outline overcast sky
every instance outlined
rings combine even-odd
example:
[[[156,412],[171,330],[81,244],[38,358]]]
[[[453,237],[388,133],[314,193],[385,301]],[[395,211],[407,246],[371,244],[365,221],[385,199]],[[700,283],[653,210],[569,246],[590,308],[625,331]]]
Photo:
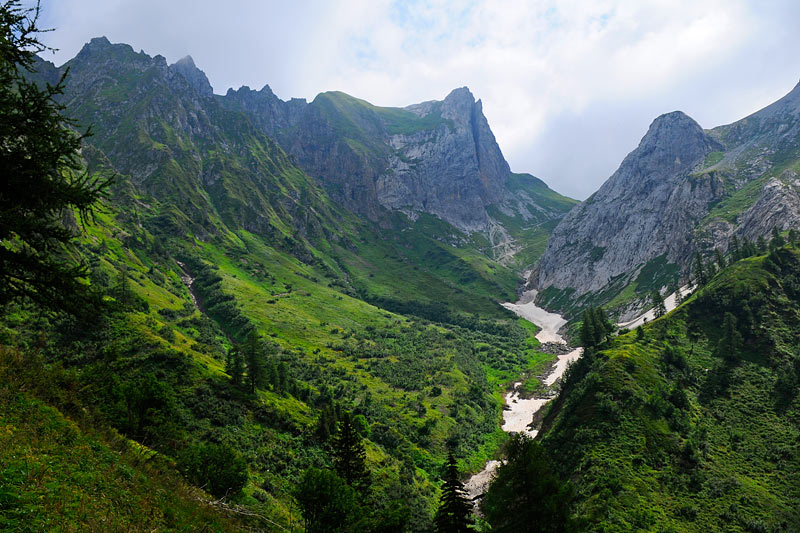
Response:
[[[105,35],[113,42],[124,42],[151,55],[162,54],[171,63],[190,53],[220,95],[243,84],[258,89],[267,83],[280,98],[303,97],[311,100],[319,91],[340,90],[382,106],[403,106],[420,101],[443,98],[454,88],[467,85],[479,100],[501,147],[514,172],[531,172],[562,193],[582,200],[597,189],[636,145],[656,115],[680,109],[708,128],[735,121],[785,95],[800,79],[800,2],[796,0],[624,0],[450,1],[332,0],[328,1],[186,0],[43,0],[42,26],[56,28],[42,39],[60,51],[44,56],[59,65],[72,58],[91,37]]]

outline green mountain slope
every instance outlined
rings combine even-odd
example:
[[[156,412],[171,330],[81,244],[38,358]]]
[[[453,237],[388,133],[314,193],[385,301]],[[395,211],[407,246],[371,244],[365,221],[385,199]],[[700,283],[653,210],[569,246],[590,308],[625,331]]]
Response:
[[[61,317],[43,317],[23,305],[4,310],[3,343],[28,354],[38,350],[47,371],[62,369],[73,377],[74,405],[91,412],[98,428],[111,428],[148,448],[211,492],[215,486],[201,480],[196,457],[214,445],[245,462],[248,481],[241,492],[217,494],[264,518],[252,517],[259,528],[288,527],[300,517],[291,495],[306,468],[331,466],[330,435],[345,410],[359,417],[374,485],[366,504],[379,516],[398,502],[409,509],[408,531],[429,531],[438,493],[439,469],[450,446],[465,468],[478,469],[506,437],[499,428],[503,386],[523,373],[539,371],[552,356],[538,352],[533,330],[497,304],[515,297],[517,272],[493,259],[488,238],[464,232],[430,213],[388,212],[376,223],[342,208],[245,114],[220,104],[160,58],[135,53],[131,48],[96,38],[71,62],[65,101],[69,113],[94,129],[82,153],[90,172],[115,173],[116,182],[104,209],[80,238],[78,251],[91,267],[88,282],[105,293],[109,309],[96,311],[97,323],[85,324]],[[232,383],[230,355],[252,329],[265,341],[266,380],[253,391]],[[382,119],[408,131],[406,112],[381,112]],[[40,79],[51,79],[61,71],[43,61],[39,66]],[[553,210],[570,202],[554,196]],[[61,406],[45,394],[38,401]],[[537,181],[533,188],[550,191]]]
[[[236,531],[256,524],[239,514],[214,505],[208,495],[184,481],[168,460],[114,432],[97,433],[87,421],[79,425],[34,396],[49,397],[50,402],[68,406],[72,398],[64,398],[64,391],[48,380],[55,378],[64,383],[73,383],[69,374],[44,371],[39,361],[5,348],[0,355],[0,369],[3,379],[0,389],[0,463],[2,467],[0,478],[0,527],[5,531],[150,530],[154,529]]]
[[[587,357],[571,369],[560,395],[544,418],[542,444],[557,457],[560,474],[574,482],[578,495],[577,512],[593,531],[793,531],[800,525],[797,506],[800,426],[797,375],[799,367],[797,329],[800,322],[800,250],[795,244],[732,264],[671,314],[613,340],[611,346]]]

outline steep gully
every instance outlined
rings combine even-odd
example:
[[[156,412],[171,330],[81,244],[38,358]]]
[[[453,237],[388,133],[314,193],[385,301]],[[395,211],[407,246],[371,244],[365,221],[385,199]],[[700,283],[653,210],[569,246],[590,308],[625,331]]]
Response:
[[[188,290],[193,304],[196,309],[202,312],[199,301],[199,299],[194,286],[195,277],[193,277],[185,264],[180,261],[176,261],[181,270],[180,277],[183,283],[184,283]]]
[[[546,397],[525,399],[520,397],[521,382],[517,382],[505,396],[506,408],[503,413],[503,430],[510,433],[523,432],[535,438],[538,431],[529,427],[535,414],[552,399],[552,394]],[[535,305],[534,301],[538,291],[532,290],[524,293],[518,303],[504,303],[503,306],[541,328],[536,337],[541,343],[550,343],[567,344],[559,334],[558,330],[568,322],[561,316],[547,311]],[[486,491],[495,471],[500,464],[499,460],[489,460],[483,470],[471,477],[464,485],[471,501],[478,501]],[[569,363],[580,357],[583,348],[577,348],[560,355],[548,376],[544,380],[544,384],[549,387],[562,377]]]
[[[541,328],[535,337],[542,343],[567,344],[558,331],[568,322],[560,315],[549,312],[535,305],[536,289],[523,293],[518,303],[502,303],[504,307]],[[539,431],[529,427],[536,413],[554,398],[553,394],[544,397],[527,399],[519,397],[521,382],[516,382],[505,397],[506,408],[503,413],[502,429],[509,433],[523,432],[535,438]],[[476,502],[481,499],[487,490],[493,475],[501,461],[491,459],[479,473],[472,475],[465,484],[465,488],[471,501]],[[565,353],[558,355],[557,360],[544,380],[546,387],[552,387],[563,375],[570,363],[578,359],[582,353],[582,348],[576,348]],[[617,324],[620,328],[633,329],[655,318],[654,309],[650,309],[638,317],[628,322]],[[676,292],[663,299],[668,313],[677,306],[678,299]],[[687,285],[678,289],[683,297],[689,294],[693,288]]]

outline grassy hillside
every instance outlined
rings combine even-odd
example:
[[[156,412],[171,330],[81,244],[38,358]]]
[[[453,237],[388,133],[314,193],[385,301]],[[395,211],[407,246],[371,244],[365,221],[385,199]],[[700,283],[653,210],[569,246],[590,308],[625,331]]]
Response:
[[[187,484],[180,476],[170,460],[112,431],[96,432],[85,415],[74,411],[75,401],[70,392],[59,388],[76,382],[70,373],[48,371],[34,356],[3,348],[0,352],[0,464],[0,528],[6,531],[91,531],[150,530],[154,529],[236,531],[255,525],[256,521],[217,505],[202,491]],[[49,402],[73,410],[73,419],[35,397],[47,397]]]
[[[535,371],[551,357],[537,352],[534,333],[496,303],[513,297],[516,277],[511,270],[491,261],[466,242],[447,243],[451,228],[437,219],[423,217],[401,234],[370,228],[346,212],[326,212],[327,198],[290,167],[275,169],[288,179],[286,187],[269,201],[287,209],[272,214],[268,225],[247,230],[213,208],[191,218],[167,189],[163,196],[148,192],[120,172],[108,205],[79,240],[78,250],[90,266],[89,283],[106,293],[109,309],[98,309],[96,324],[82,324],[66,318],[42,316],[25,306],[5,309],[2,343],[25,354],[39,353],[47,371],[64,368],[73,378],[71,384],[56,383],[75,391],[74,404],[93,413],[96,431],[115,430],[172,461],[184,471],[186,454],[208,443],[222,446],[245,459],[249,481],[242,491],[226,499],[284,527],[299,516],[290,494],[306,468],[330,466],[328,435],[342,409],[363,416],[369,464],[374,476],[375,507],[399,499],[413,509],[409,530],[428,530],[436,502],[439,471],[448,445],[455,448],[464,468],[478,469],[506,437],[499,429],[501,396],[505,384],[527,371]],[[288,376],[283,386],[271,383],[253,393],[234,387],[226,370],[228,353],[252,327],[275,348],[269,362]],[[102,152],[90,146],[84,151],[93,171],[115,168]],[[299,215],[291,198],[304,186],[314,213]],[[225,194],[242,202],[260,201],[249,194],[222,191],[216,202],[222,206]],[[152,512],[160,516],[183,504],[159,499]],[[324,217],[332,229],[298,234],[293,228],[311,228]],[[45,514],[67,523],[82,520],[48,507]],[[26,401],[60,407],[52,398],[35,394]],[[120,511],[119,524],[136,521],[136,514]],[[194,306],[185,276],[193,276]],[[176,173],[171,180],[188,179],[189,174]],[[214,198],[201,189],[199,199]],[[181,168],[175,161],[164,168]]]
[[[166,487],[180,472],[199,489],[191,494],[241,506],[257,527],[281,530],[300,519],[294,492],[305,471],[333,467],[333,433],[351,411],[365,445],[372,486],[361,498],[365,512],[376,525],[399,508],[409,531],[429,531],[437,502],[440,471],[449,447],[465,469],[478,470],[506,438],[500,427],[503,388],[522,374],[538,372],[552,356],[539,352],[534,330],[497,304],[515,298],[517,272],[491,259],[484,238],[466,236],[436,217],[390,213],[376,224],[343,209],[243,113],[223,108],[217,99],[201,97],[160,59],[97,38],[72,61],[65,102],[70,113],[95,129],[81,153],[89,172],[115,175],[115,183],[94,224],[78,229],[73,253],[88,264],[87,284],[104,295],[104,304],[88,311],[90,321],[43,313],[22,301],[3,309],[0,338],[3,349],[40,362],[42,375],[59,377],[44,389],[36,376],[21,374],[20,387],[30,392],[14,401],[40,406],[52,419],[88,413],[80,434],[99,443],[85,461],[105,464],[103,446],[115,448],[117,435],[164,466]],[[368,149],[370,128],[380,125],[404,131],[421,126],[404,110],[375,108],[342,94],[320,95],[320,107],[329,106],[337,136],[355,128]],[[162,499],[144,505],[155,527],[193,527],[194,514],[183,514],[183,490],[175,489],[176,500]],[[116,470],[124,465],[109,463],[109,491],[135,500],[139,490],[159,494],[160,484],[122,488]],[[76,517],[55,504],[43,513],[62,524],[90,524],[106,508],[98,503],[93,515]],[[265,376],[253,385],[250,360],[240,383],[237,356],[254,346]],[[119,510],[120,527],[136,522],[138,512]],[[228,528],[227,515],[208,509],[213,520]],[[13,497],[28,498],[14,482]]]
[[[154,235],[146,229],[173,207],[132,193],[121,176],[113,203],[148,204],[148,211],[138,214],[141,226],[128,225],[130,213],[107,209],[91,227],[79,248],[90,264],[92,285],[105,291],[111,310],[98,310],[97,325],[79,324],[69,319],[40,317],[25,307],[8,309],[4,318],[3,343],[27,354],[41,353],[45,369],[64,368],[74,377],[75,404],[96,414],[97,427],[110,427],[181,464],[181,455],[203,443],[221,443],[246,459],[250,479],[241,494],[231,496],[233,501],[286,527],[292,519],[290,492],[306,467],[328,465],[329,413],[347,409],[364,416],[369,457],[379,501],[399,493],[415,509],[412,530],[426,530],[435,507],[438,476],[448,443],[456,449],[464,468],[479,468],[505,438],[499,429],[501,393],[505,384],[527,370],[536,370],[550,357],[536,352],[534,333],[488,298],[489,293],[503,289],[479,276],[464,280],[474,266],[485,268],[490,281],[497,266],[476,255],[453,256],[440,252],[447,261],[430,254],[445,247],[432,239],[401,241],[396,245],[362,242],[352,250],[336,244],[317,261],[304,260],[243,229],[203,241]],[[285,388],[270,384],[252,394],[234,387],[225,371],[227,352],[252,327],[275,347],[272,362],[286,369],[289,381]],[[199,308],[193,305],[178,260],[192,277]],[[143,388],[154,403],[134,418]],[[391,256],[396,246],[412,257],[426,255],[425,262]],[[511,287],[514,277],[501,278]]]
[[[592,531],[792,531],[800,527],[800,515],[797,510],[800,424],[797,374],[799,367],[797,329],[800,322],[800,248],[787,245],[768,254],[739,261],[724,270],[675,311],[636,331],[615,338],[609,347],[588,356],[570,370],[561,393],[544,419],[542,443],[557,457],[561,476],[572,480],[578,491],[577,513]]]

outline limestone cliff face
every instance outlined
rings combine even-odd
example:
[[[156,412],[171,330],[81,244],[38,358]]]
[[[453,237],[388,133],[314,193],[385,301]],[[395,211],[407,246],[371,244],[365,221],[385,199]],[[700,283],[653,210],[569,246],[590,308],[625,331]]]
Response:
[[[555,229],[540,263],[537,281],[538,287],[575,288],[579,294],[604,288],[613,277],[631,273],[650,260],[666,253],[669,262],[681,262],[686,254],[687,238],[705,212],[707,204],[721,194],[721,189],[713,179],[698,183],[691,179],[690,174],[719,144],[709,137],[696,122],[681,112],[673,112],[657,118],[652,124],[637,149],[628,155],[619,168],[599,190],[586,201],[575,207]]]
[[[482,112],[481,101],[476,102],[467,87],[452,91],[443,102],[427,106],[406,108],[423,118],[436,114],[443,120],[437,127],[412,133],[388,135],[388,144],[393,149],[388,158],[388,168],[376,179],[376,196],[382,206],[392,209],[430,212],[466,231],[485,231],[490,226],[486,206],[500,202],[505,196],[505,182],[510,174],[510,170]]]
[[[485,207],[503,200],[506,191],[504,187],[510,171],[482,112],[482,106],[467,88],[455,89],[442,102],[427,102],[402,109],[380,108],[342,93],[322,93],[309,104],[302,100],[281,101],[266,87],[257,93],[245,87],[236,91],[228,90],[225,105],[247,111],[262,130],[277,140],[285,150],[296,158],[300,166],[323,183],[334,197],[352,210],[377,221],[383,208],[411,213],[418,211],[434,214],[467,232],[488,230],[490,223]]]
[[[209,97],[213,96],[213,89],[204,72],[197,68],[191,56],[187,55],[171,66],[173,70],[183,76],[196,91],[199,94],[205,97]]]
[[[706,131],[680,111],[664,115],[655,120],[637,148],[626,157],[619,168],[594,195],[574,208],[555,229],[539,265],[530,278],[530,284],[541,291],[559,289],[558,293],[571,292],[570,301],[546,302],[556,307],[567,308],[581,302],[603,303],[609,301],[627,285],[647,275],[650,288],[663,289],[687,277],[695,250],[708,255],[715,247],[724,253],[732,236],[754,240],[771,232],[773,227],[783,230],[800,226],[800,183],[795,169],[800,161],[800,83],[786,97],[754,114],[733,124]],[[635,313],[637,305],[627,308],[627,314]]]
[[[306,100],[294,98],[285,103],[274,94],[269,85],[265,85],[261,90],[255,91],[244,85],[239,90],[229,89],[224,97],[218,99],[226,107],[246,112],[251,119],[260,129],[273,138],[277,138],[278,134],[296,125],[307,105]]]
[[[523,247],[504,223],[489,214],[492,209],[518,221],[516,231],[561,218],[572,202],[556,194],[535,178],[514,180],[482,109],[482,103],[465,87],[454,90],[443,101],[430,101],[401,108],[381,108],[340,92],[321,93],[310,104],[302,100],[281,101],[267,87],[257,92],[244,87],[236,91],[230,90],[221,101],[224,106],[245,112],[259,128],[278,142],[307,173],[323,184],[330,195],[350,210],[384,225],[393,211],[403,212],[414,220],[420,213],[433,214],[465,233],[480,232],[489,240],[493,257],[507,258]]]

